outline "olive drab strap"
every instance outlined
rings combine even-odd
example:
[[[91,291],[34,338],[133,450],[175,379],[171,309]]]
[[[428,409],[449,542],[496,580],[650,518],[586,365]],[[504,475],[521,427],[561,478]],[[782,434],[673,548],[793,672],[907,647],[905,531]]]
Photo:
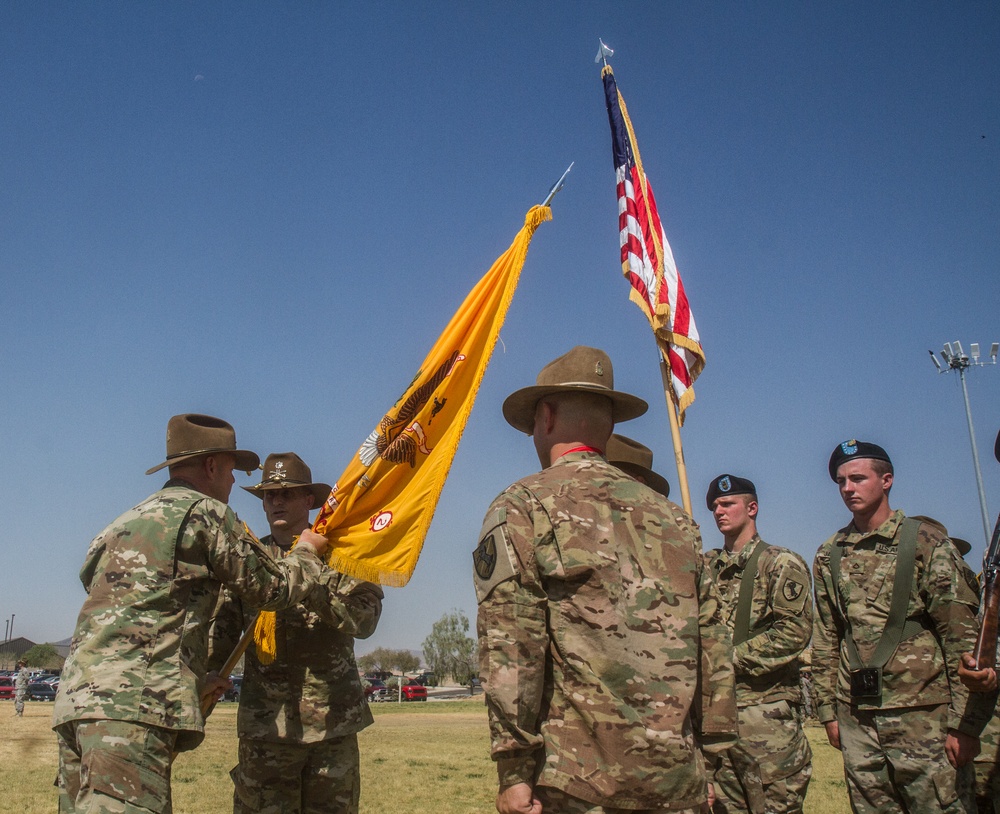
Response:
[[[840,562],[843,555],[843,546],[833,545],[830,556],[831,574],[838,607],[845,624],[845,642],[851,669],[858,670],[864,667],[881,668],[890,660],[902,640],[924,628],[918,620],[907,620],[908,608],[915,566],[917,534],[920,522],[910,518],[903,518],[889,612],[884,628],[877,644],[870,664],[863,666],[852,633],[850,619],[842,603],[840,592]]]
[[[768,544],[761,540],[747,561],[742,573],[733,632],[733,646],[739,645],[750,638],[750,616],[753,593],[753,585],[757,572],[757,564],[761,554]]]

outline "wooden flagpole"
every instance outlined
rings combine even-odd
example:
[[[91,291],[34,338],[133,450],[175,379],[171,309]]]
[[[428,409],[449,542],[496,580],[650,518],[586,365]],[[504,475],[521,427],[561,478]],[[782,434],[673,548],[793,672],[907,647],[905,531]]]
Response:
[[[678,475],[678,486],[680,490],[683,507],[687,513],[693,517],[693,513],[681,438],[679,421],[674,401],[671,395],[671,389],[670,372],[665,358],[658,346],[661,376],[663,383],[667,409],[670,421],[671,435]]]

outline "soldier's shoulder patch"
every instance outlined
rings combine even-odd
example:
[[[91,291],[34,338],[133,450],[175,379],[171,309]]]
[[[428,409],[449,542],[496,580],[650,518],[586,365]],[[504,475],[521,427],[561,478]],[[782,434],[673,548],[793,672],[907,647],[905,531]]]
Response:
[[[477,600],[480,603],[486,599],[497,585],[517,575],[517,566],[511,552],[508,532],[506,524],[506,509],[501,507],[493,511],[486,517],[480,535],[479,543],[473,554]]]
[[[981,591],[981,587],[977,576],[971,569],[967,568],[962,570],[966,584],[973,593],[979,596]]]
[[[809,585],[796,574],[791,574],[784,577],[779,584],[775,600],[776,604],[795,610],[801,610],[808,595]]]
[[[785,580],[782,586],[782,596],[789,602],[793,602],[799,598],[805,590],[805,586],[801,583],[790,578]]]

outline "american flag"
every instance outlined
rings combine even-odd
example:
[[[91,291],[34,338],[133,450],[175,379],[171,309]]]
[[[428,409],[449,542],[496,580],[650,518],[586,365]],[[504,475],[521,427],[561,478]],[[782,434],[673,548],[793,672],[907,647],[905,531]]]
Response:
[[[684,411],[694,399],[693,383],[704,367],[705,356],[679,273],[658,215],[652,188],[645,174],[625,104],[618,90],[611,67],[605,64],[602,75],[611,130],[618,202],[622,269],[631,286],[630,297],[647,315],[670,373],[671,381],[670,395],[677,407],[679,420],[683,424]]]

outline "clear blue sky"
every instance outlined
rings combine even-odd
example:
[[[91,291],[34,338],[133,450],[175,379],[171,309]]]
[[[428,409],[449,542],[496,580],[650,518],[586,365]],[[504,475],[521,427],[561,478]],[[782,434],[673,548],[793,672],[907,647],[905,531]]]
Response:
[[[657,469],[677,485],[652,336],[620,273],[610,137],[595,54],[600,36],[617,52],[612,60],[709,358],[683,433],[697,518],[708,547],[722,541],[703,502],[708,482],[723,471],[750,477],[760,488],[762,536],[806,556],[849,518],[825,469],[834,444],[853,436],[885,445],[896,463],[895,507],[936,517],[982,552],[984,541],[958,377],[936,375],[926,353],[948,341],[1000,341],[1000,6],[993,2],[704,3],[652,2],[501,3],[15,2],[0,7],[0,105],[4,121],[0,168],[1,489],[6,499],[0,610],[19,634],[41,642],[70,636],[84,594],[77,576],[88,542],[107,522],[162,485],[143,471],[162,460],[167,417],[190,410],[223,416],[236,426],[241,447],[302,453],[318,478],[332,481],[408,380],[450,315],[571,160],[577,162],[548,222],[536,234],[514,301],[411,584],[388,592],[380,630],[359,651],[376,646],[419,648],[434,621],[454,606],[475,617],[470,557],[487,504],[508,483],[538,468],[531,442],[502,422],[501,400],[575,343],[604,347],[614,360],[616,385],[651,402],[648,415],[618,428],[654,448]],[[973,370],[968,384],[991,512],[1000,509],[1000,468],[991,453],[1000,418],[1000,368]],[[258,532],[266,529],[257,499],[235,489],[232,505]]]

